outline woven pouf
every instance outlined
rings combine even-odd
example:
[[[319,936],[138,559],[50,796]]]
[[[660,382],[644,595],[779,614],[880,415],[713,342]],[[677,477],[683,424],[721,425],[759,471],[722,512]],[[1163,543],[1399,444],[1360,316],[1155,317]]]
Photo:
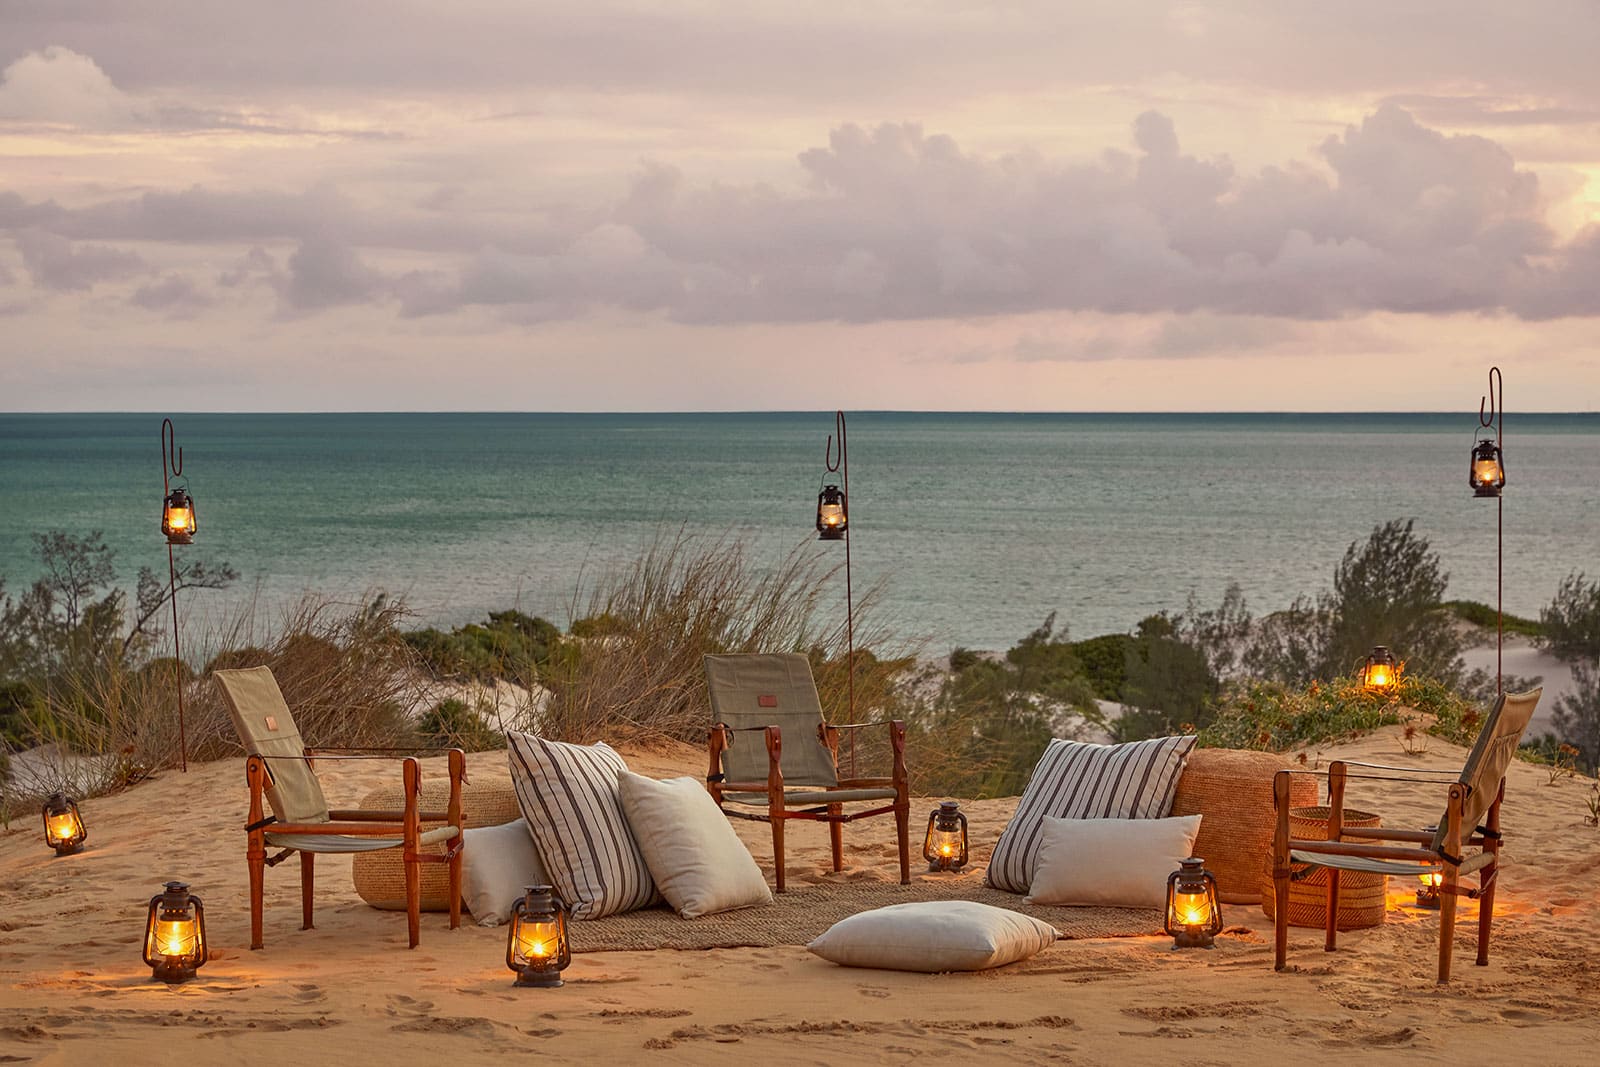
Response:
[[[1260,871],[1263,856],[1270,856],[1274,828],[1273,781],[1276,772],[1291,766],[1282,756],[1264,752],[1223,749],[1197,748],[1191,752],[1177,786],[1171,814],[1175,816],[1199,814],[1203,816],[1193,852],[1217,878],[1220,899],[1223,903],[1255,904],[1261,901]],[[1317,781],[1306,775],[1291,776],[1291,805],[1314,805],[1318,799]]]
[[[357,894],[371,906],[386,910],[406,910],[403,847],[355,854],[352,864],[352,876]],[[522,817],[514,791],[508,780],[464,783],[462,790],[463,823],[466,828],[499,825]],[[449,911],[449,867],[441,862],[420,864],[421,911]],[[422,782],[419,809],[426,811],[444,811],[448,806],[450,786],[448,779],[430,779]],[[362,798],[363,809],[400,810],[403,806],[403,788],[399,785],[377,788]],[[444,855],[444,843],[424,847],[424,853]],[[424,821],[421,826],[424,831],[444,824]]]
[[[1343,931],[1382,925],[1386,912],[1386,876],[1367,872],[1341,871],[1336,929]],[[1289,884],[1288,925],[1325,929],[1329,868],[1310,866],[1309,873]],[[1326,839],[1329,806],[1290,808],[1289,837],[1305,840]],[[1275,898],[1270,854],[1262,869],[1262,908],[1268,919],[1274,918]],[[1344,826],[1365,828],[1381,826],[1379,815],[1347,808],[1344,812]],[[1308,870],[1308,865],[1290,863],[1296,874]],[[1357,839],[1342,835],[1344,842]]]

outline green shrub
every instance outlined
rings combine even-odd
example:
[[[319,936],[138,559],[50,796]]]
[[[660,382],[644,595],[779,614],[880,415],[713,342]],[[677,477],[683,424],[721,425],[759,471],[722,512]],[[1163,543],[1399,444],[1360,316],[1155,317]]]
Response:
[[[1200,743],[1207,746],[1275,751],[1287,751],[1354,738],[1378,728],[1402,723],[1406,714],[1418,714],[1432,720],[1426,732],[1457,744],[1471,744],[1482,724],[1482,711],[1445,683],[1415,675],[1403,676],[1395,693],[1387,694],[1367,690],[1351,675],[1326,683],[1313,681],[1304,686],[1291,686],[1278,682],[1254,680],[1229,689],[1212,722],[1199,731]]]
[[[1600,582],[1586,582],[1583,572],[1572,572],[1561,582],[1551,603],[1539,613],[1544,632],[1541,645],[1557,656],[1568,661],[1592,660],[1600,656]]]
[[[437,704],[423,715],[417,724],[417,730],[425,743],[442,747],[459,747],[470,752],[485,751],[503,748],[506,744],[505,737],[492,727],[463,701],[451,698]]]
[[[1443,608],[1458,618],[1476,626],[1488,629],[1496,629],[1500,618],[1494,607],[1477,601],[1461,600],[1453,600],[1443,603]],[[1545,626],[1537,621],[1510,614],[1503,614],[1504,632],[1541,639],[1545,632]]]

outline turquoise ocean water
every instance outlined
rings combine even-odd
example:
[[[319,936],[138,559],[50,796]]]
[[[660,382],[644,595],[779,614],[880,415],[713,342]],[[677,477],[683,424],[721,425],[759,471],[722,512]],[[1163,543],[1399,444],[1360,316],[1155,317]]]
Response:
[[[1390,517],[1414,517],[1451,576],[1449,596],[1495,602],[1495,502],[1474,499],[1465,481],[1477,411],[1454,414],[1073,415],[861,412],[849,415],[854,574],[858,591],[881,578],[889,620],[944,647],[1006,648],[1056,610],[1076,637],[1127,629],[1156,609],[1181,608],[1191,591],[1208,607],[1236,580],[1259,615],[1326,587],[1344,548]],[[842,545],[815,543],[811,528],[832,413],[644,414],[181,414],[174,417],[201,530],[190,556],[231,562],[243,575],[234,589],[186,598],[190,627],[254,595],[268,611],[308,589],[355,600],[374,587],[405,595],[423,624],[455,624],[510,605],[564,622],[578,572],[634,557],[657,531],[680,525],[745,536],[760,559],[775,559],[803,540],[809,552],[842,553]],[[141,564],[162,571],[160,417],[146,414],[0,415],[0,570],[13,594],[37,575],[28,535],[44,530],[104,531],[127,585]],[[1600,576],[1600,415],[1512,415],[1506,422],[1505,599],[1507,611],[1535,615],[1570,569]]]

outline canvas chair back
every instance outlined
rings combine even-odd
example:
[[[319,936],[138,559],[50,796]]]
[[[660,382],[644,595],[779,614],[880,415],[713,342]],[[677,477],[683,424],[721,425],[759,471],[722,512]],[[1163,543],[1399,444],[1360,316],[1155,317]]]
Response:
[[[1459,782],[1468,789],[1463,805],[1461,832],[1463,841],[1470,836],[1498,795],[1499,788],[1542,694],[1541,686],[1525,693],[1501,694],[1491,710],[1463,768]],[[1446,843],[1445,819],[1441,818],[1432,846],[1435,851],[1440,851]]]
[[[329,821],[329,810],[320,783],[304,756],[306,747],[271,670],[267,667],[221,670],[213,672],[246,753],[266,757],[268,784],[265,791],[277,820],[284,823],[312,823]]]
[[[713,719],[734,729],[733,744],[723,752],[723,771],[731,781],[767,781],[769,762],[763,735],[749,729],[774,725],[781,727],[782,749],[780,764],[785,784],[832,787],[839,783],[833,755],[817,734],[824,719],[809,662],[802,653],[706,655],[704,659]]]

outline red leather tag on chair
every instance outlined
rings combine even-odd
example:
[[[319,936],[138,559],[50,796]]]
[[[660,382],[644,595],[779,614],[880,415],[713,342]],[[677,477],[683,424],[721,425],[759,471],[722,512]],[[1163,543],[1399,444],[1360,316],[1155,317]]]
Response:
[[[279,729],[277,723],[275,716],[267,716],[265,719],[266,728],[270,731],[275,732]]]
[[[758,706],[765,708],[776,708],[778,703],[776,695],[758,695]]]

